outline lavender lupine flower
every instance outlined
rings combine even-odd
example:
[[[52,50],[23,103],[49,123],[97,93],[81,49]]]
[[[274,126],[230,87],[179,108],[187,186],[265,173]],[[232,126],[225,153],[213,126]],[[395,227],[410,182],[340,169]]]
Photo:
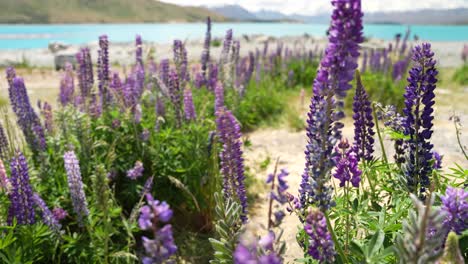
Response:
[[[141,177],[143,174],[144,169],[143,164],[141,161],[136,161],[134,167],[128,170],[127,173],[127,177],[133,180],[137,180],[136,179]]]
[[[67,62],[65,66],[65,71],[60,84],[60,103],[64,106],[68,105],[68,104],[73,102],[74,90],[74,85],[73,66],[69,63]]]
[[[60,221],[64,219],[68,216],[68,212],[62,208],[58,207],[52,210],[52,213],[54,217],[57,221]]]
[[[221,82],[218,82],[215,87],[214,91],[215,97],[215,114],[220,110],[224,108],[224,88]]]
[[[15,77],[12,81],[9,88],[10,96],[10,100],[12,104],[15,113],[17,117],[17,121],[18,125],[23,132],[27,143],[33,150],[37,150],[42,151],[47,147],[46,144],[44,132],[38,116],[34,110],[31,105],[23,79],[20,77]]]
[[[94,82],[92,63],[89,48],[82,48],[76,55],[78,66],[77,75],[78,83],[80,90],[80,95],[84,102],[86,102],[86,98],[90,95]]]
[[[192,92],[190,88],[186,88],[184,91],[184,111],[186,120],[196,120],[196,113],[194,103],[193,104]]]
[[[42,217],[43,223],[50,227],[54,232],[59,233],[60,233],[61,226],[57,219],[47,206],[41,197],[36,193],[34,193],[33,196],[33,200],[35,205],[39,207]]]
[[[6,77],[9,87],[9,93],[10,103],[12,107],[13,111],[13,112],[17,113],[17,109],[18,107],[16,103],[18,102],[14,99],[17,97],[17,90],[12,88],[13,86],[13,80],[17,77],[15,69],[12,67],[7,67],[5,71],[6,73]]]
[[[142,141],[145,142],[147,142],[149,139],[150,135],[150,131],[148,129],[144,129],[141,134],[141,136],[140,136]]]
[[[361,73],[365,73],[367,68],[368,55],[367,51],[364,51],[363,53],[363,57],[361,69]]]
[[[434,161],[433,168],[436,169],[442,169],[442,163],[443,155],[440,155],[438,152],[434,151],[433,152]]]
[[[201,67],[203,80],[206,80],[207,76],[207,71],[208,67],[207,66],[210,61],[210,55],[211,35],[211,18],[207,16],[207,22],[206,20],[207,28],[207,29],[205,37],[203,51],[201,57]]]
[[[114,99],[116,99],[115,98],[126,101],[124,99],[125,97],[123,93],[124,87],[124,86],[121,79],[120,80],[119,73],[117,72],[113,72],[111,76],[109,85],[111,97]]]
[[[137,104],[133,110],[134,120],[136,124],[139,124],[141,122],[142,116],[142,109],[140,104]]]
[[[174,54],[174,61],[178,75],[180,86],[181,88],[185,88],[185,84],[188,77],[188,70],[187,72],[188,67],[187,52],[183,43],[179,40],[174,40],[173,50]]]
[[[107,103],[108,99],[108,93],[107,88],[108,90],[109,74],[109,50],[108,52],[109,44],[107,35],[101,35],[99,38],[99,45],[100,49],[98,53],[99,54],[98,63],[99,61],[98,68],[98,76],[99,84],[98,82],[99,94],[101,99],[103,103]]]
[[[405,107],[404,111],[406,118],[404,125],[404,132],[410,139],[405,142],[407,146],[407,155],[403,169],[406,177],[409,190],[413,193],[420,193],[423,197],[426,188],[430,186],[430,176],[433,169],[431,165],[433,145],[429,142],[433,132],[432,129],[434,116],[433,115],[433,108],[435,95],[434,92],[437,81],[436,77],[438,73],[435,67],[436,62],[433,59],[434,54],[431,50],[430,44],[426,43],[414,48],[412,60],[416,63],[411,70],[408,79],[409,84],[406,88],[405,99]]]
[[[0,122],[0,158],[2,159],[6,159],[7,156],[9,151],[9,143],[6,135],[4,129],[3,125]]]
[[[233,255],[234,264],[282,264],[283,262],[279,255],[274,251],[273,244],[275,240],[275,234],[270,230],[265,236],[261,237],[258,241],[254,238],[246,238],[244,234],[244,236],[237,245]]]
[[[2,190],[6,193],[8,194],[11,188],[11,184],[9,179],[6,173],[6,171],[2,160],[0,158],[0,190]]]
[[[450,187],[448,187],[444,196],[441,196],[442,204],[441,210],[446,212],[447,216],[446,220],[444,221],[444,225],[448,230],[453,231],[460,235],[464,231],[468,229],[468,192],[460,188],[461,189]]]
[[[136,49],[135,53],[136,59],[137,64],[141,65],[142,68],[144,66],[143,61],[143,57],[142,40],[141,35],[136,35],[135,40],[135,45]]]
[[[224,108],[222,108],[217,110],[217,116],[216,121],[219,140],[223,147],[219,155],[220,159],[220,169],[223,176],[223,188],[225,196],[235,198],[239,201],[242,207],[242,213],[241,218],[244,223],[247,221],[247,200],[246,191],[244,183],[245,179],[244,170],[244,163],[241,137],[240,126],[232,113]]]
[[[162,59],[160,63],[160,78],[163,83],[166,87],[169,87],[169,74],[170,70],[169,65],[170,63],[168,59]]]
[[[220,66],[222,69],[222,65],[226,64],[228,59],[229,52],[231,49],[232,42],[233,38],[233,33],[232,29],[230,29],[226,31],[226,35],[225,36],[221,53],[220,62]]]
[[[204,78],[202,73],[200,72],[199,72],[195,74],[194,83],[195,87],[199,89],[200,88],[206,83],[205,78]]]
[[[289,187],[286,181],[286,177],[290,174],[286,169],[281,169],[279,174],[275,175],[273,174],[269,174],[266,183],[271,185],[270,199],[277,201],[278,205],[275,206],[276,208],[275,212],[272,212],[273,204],[271,200],[270,205],[269,214],[273,213],[274,217],[275,217],[274,222],[269,215],[269,220],[268,227],[271,228],[271,226],[279,226],[281,223],[285,215],[284,211],[282,206],[289,202],[289,198],[286,192]]]
[[[212,63],[212,64],[209,65],[209,78],[207,81],[207,88],[212,91],[214,90],[218,82],[218,73],[219,73],[218,69],[219,69],[217,65]]]
[[[68,185],[72,201],[74,212],[77,214],[79,226],[83,226],[83,220],[89,213],[86,198],[84,191],[82,179],[80,169],[79,162],[73,150],[64,153],[64,161],[66,173],[67,173]]]
[[[35,224],[35,212],[33,207],[34,205],[32,189],[30,183],[28,165],[26,159],[22,153],[18,151],[12,159],[10,163],[11,173],[10,183],[11,187],[10,191],[8,195],[11,203],[8,212],[8,217],[7,221],[10,226],[15,218],[19,225]]]
[[[330,171],[333,167],[333,147],[340,138],[343,125],[339,120],[343,118],[344,114],[341,110],[346,93],[351,87],[350,83],[357,67],[357,59],[359,55],[359,43],[363,42],[361,0],[332,0],[334,8],[329,34],[329,44],[322,59],[313,87],[314,95],[311,99],[310,111],[308,117],[307,135],[309,139],[306,149],[306,163],[300,187],[300,199],[303,206],[308,203],[316,204],[323,211],[328,210],[333,204],[331,197],[331,188],[327,186],[330,179]]]
[[[351,149],[347,139],[342,139],[340,143],[336,146],[336,151],[340,155],[334,157],[336,165],[336,169],[333,173],[333,176],[340,181],[339,187],[344,187],[347,182],[351,182],[354,187],[358,188],[361,180],[360,175],[361,177],[362,171],[358,167],[358,158],[353,147]]]
[[[373,120],[371,104],[369,100],[368,96],[362,84],[359,72],[356,72],[356,93],[354,97],[353,108],[354,130],[354,146],[358,159],[364,158],[364,160],[371,161],[373,158],[374,146],[374,124]]]
[[[182,118],[181,114],[182,102],[181,97],[182,97],[180,84],[179,81],[178,75],[176,71],[172,70],[169,75],[169,92],[171,101],[174,107],[177,125],[179,127],[180,127]]]
[[[335,254],[334,244],[330,233],[328,230],[325,215],[319,210],[310,208],[308,215],[307,214],[306,223],[304,228],[306,232],[309,237],[309,243],[308,254],[312,257],[317,260],[321,263],[333,263]]]
[[[152,231],[154,237],[151,239],[145,236],[142,237],[143,243],[146,252],[146,256],[142,259],[144,264],[162,263],[176,253],[177,247],[174,242],[172,231],[172,226],[169,224],[165,224],[172,218],[173,213],[169,206],[165,201],[161,202],[155,199],[148,193],[146,197],[148,205],[143,206],[140,211],[141,213],[138,220],[139,226],[142,230]],[[163,223],[164,226],[160,227]]]
[[[52,107],[48,102],[44,102],[41,112],[44,118],[44,126],[47,132],[52,133],[54,129],[53,116]]]
[[[157,97],[156,101],[155,110],[157,116],[160,117],[164,117],[165,115],[165,105],[163,99],[161,97]]]

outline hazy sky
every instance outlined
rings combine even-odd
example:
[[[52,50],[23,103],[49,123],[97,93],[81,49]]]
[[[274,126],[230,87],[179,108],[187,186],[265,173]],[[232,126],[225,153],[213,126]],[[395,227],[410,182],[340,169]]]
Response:
[[[164,2],[172,3],[182,5],[202,5],[213,6],[227,4],[238,4],[249,10],[254,11],[262,9],[280,11],[284,13],[314,14],[319,13],[330,9],[330,0],[161,0]],[[364,11],[385,11],[406,10],[426,8],[445,8],[468,7],[468,0],[362,0]]]

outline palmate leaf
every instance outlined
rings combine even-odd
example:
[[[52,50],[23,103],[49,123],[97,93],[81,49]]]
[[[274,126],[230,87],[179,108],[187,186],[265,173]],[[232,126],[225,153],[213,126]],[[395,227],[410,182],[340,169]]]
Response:
[[[218,264],[224,263],[228,264],[233,263],[233,253],[239,237],[242,225],[240,217],[242,208],[238,203],[230,199],[225,200],[223,196],[218,193],[214,194],[216,205],[215,209],[217,220],[215,227],[217,238],[208,238],[215,252],[214,255],[214,259],[209,263]]]

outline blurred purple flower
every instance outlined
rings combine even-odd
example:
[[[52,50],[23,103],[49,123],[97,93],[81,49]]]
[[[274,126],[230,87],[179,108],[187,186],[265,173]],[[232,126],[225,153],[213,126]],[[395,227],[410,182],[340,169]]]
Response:
[[[64,154],[64,162],[68,180],[68,185],[72,201],[74,212],[77,214],[79,226],[83,226],[83,219],[89,214],[87,201],[86,201],[80,169],[79,162],[74,152],[75,151],[69,151]]]

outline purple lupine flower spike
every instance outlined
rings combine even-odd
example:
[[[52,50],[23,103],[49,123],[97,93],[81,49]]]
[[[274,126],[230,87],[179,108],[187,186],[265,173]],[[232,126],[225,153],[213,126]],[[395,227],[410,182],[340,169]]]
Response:
[[[47,206],[46,204],[40,196],[36,193],[34,193],[33,196],[33,200],[36,206],[38,206],[42,215],[43,223],[50,227],[54,232],[59,233],[60,233],[61,226],[57,219]]]
[[[207,85],[207,88],[212,91],[214,90],[218,82],[218,74],[219,72],[218,67],[217,65],[212,63],[209,67],[209,77]]]
[[[54,128],[53,115],[52,107],[48,102],[44,102],[43,106],[41,110],[42,115],[44,118],[44,126],[47,132],[48,131],[49,133],[53,133]]]
[[[186,88],[184,91],[184,111],[186,120],[196,120],[196,114],[195,105],[194,107],[192,92],[190,88]]]
[[[227,62],[228,58],[229,52],[231,48],[233,37],[233,33],[232,29],[230,29],[226,31],[226,35],[225,36],[221,53],[220,61],[220,65],[223,65]],[[219,66],[221,67],[223,66]]]
[[[170,73],[169,66],[169,60],[167,59],[162,59],[160,63],[160,78],[163,83],[166,87],[169,87],[169,71]]]
[[[26,159],[22,153],[18,151],[11,160],[10,164],[11,172],[11,176],[10,180],[11,188],[8,196],[11,203],[8,212],[8,217],[7,221],[10,226],[13,222],[14,218],[19,225],[35,224],[35,216],[33,194],[30,182],[28,165]]]
[[[83,226],[84,222],[84,218],[89,214],[86,198],[84,191],[82,179],[80,169],[79,162],[74,152],[75,151],[69,151],[64,154],[64,162],[68,180],[68,185],[70,192],[73,207],[74,211],[77,214],[79,226]]]
[[[215,87],[214,91],[215,97],[215,114],[221,109],[224,107],[224,90],[223,86],[221,82],[218,82]]]
[[[25,137],[26,141],[33,151],[42,151],[46,149],[46,143],[45,139],[44,130],[41,124],[40,120],[38,116],[32,107],[27,92],[23,79],[20,77],[15,77],[12,81],[9,88],[10,96],[10,100],[13,106],[13,111],[14,110],[17,117],[17,122]]]
[[[136,58],[136,62],[143,67],[143,57],[142,40],[141,35],[136,35],[135,39],[136,53],[135,51]]]
[[[188,70],[187,72],[188,67],[187,52],[183,43],[179,40],[175,40],[174,43],[173,47],[174,57],[174,61],[178,75],[180,86],[182,89],[185,88],[185,84],[187,80],[188,74]]]
[[[109,44],[107,35],[103,35],[99,37],[99,45],[100,49],[98,53],[99,54],[98,63],[99,61],[98,68],[98,78],[99,82],[98,85],[100,98],[103,103],[107,103],[108,99],[108,93],[107,88],[108,90],[109,74]]]
[[[373,120],[371,104],[369,100],[368,96],[362,84],[359,72],[356,72],[356,93],[354,97],[353,108],[354,130],[354,146],[358,159],[362,158],[365,160],[370,161],[373,159],[374,145],[374,124]]]
[[[136,179],[141,177],[143,174],[144,169],[143,164],[141,161],[136,161],[134,167],[127,171],[127,177],[133,180],[137,180]]]
[[[360,175],[361,177],[362,171],[358,167],[358,161],[357,155],[354,151],[354,148],[351,147],[346,139],[342,139],[336,148],[337,148],[336,152],[340,154],[334,157],[336,165],[336,169],[333,173],[333,176],[340,181],[339,187],[344,187],[347,182],[351,182],[354,187],[358,188],[361,180]]]
[[[310,111],[308,115],[307,135],[309,139],[305,150],[306,158],[306,163],[300,187],[300,198],[302,206],[311,203],[315,204],[323,211],[328,210],[334,203],[331,198],[331,189],[328,185],[330,180],[330,171],[334,165],[333,158],[333,147],[341,137],[341,130],[344,125],[339,120],[343,118],[344,114],[341,109],[343,105],[343,99],[351,86],[350,82],[353,78],[357,65],[357,59],[359,55],[359,44],[363,42],[361,0],[332,0],[334,8],[329,33],[329,43],[321,62],[313,87],[314,95],[311,99]]]
[[[275,241],[275,235],[273,231],[269,231],[266,235],[262,237],[258,240],[254,237],[253,239],[248,237],[244,234],[237,246],[233,254],[233,258],[234,264],[248,264],[252,263],[263,264],[282,264],[283,260],[278,253],[274,251],[273,245]]]
[[[179,81],[178,75],[176,71],[172,70],[169,74],[169,92],[171,101],[174,107],[176,118],[177,126],[180,127],[182,118],[181,112],[182,104],[181,96],[182,97],[180,84]]]
[[[433,109],[435,96],[434,92],[437,81],[436,77],[438,73],[435,67],[436,62],[433,58],[434,54],[431,50],[431,46],[427,42],[414,48],[412,58],[415,64],[409,73],[408,82],[405,94],[405,104],[404,113],[406,117],[404,124],[404,134],[410,137],[405,143],[407,148],[404,166],[402,168],[407,180],[407,184],[410,191],[423,197],[426,190],[430,185],[430,177],[433,169],[431,162],[433,158],[432,153],[433,146],[430,141],[433,131]]]
[[[442,169],[442,163],[443,155],[440,155],[438,152],[434,151],[433,150],[434,163],[433,167],[435,168],[433,169]]]
[[[57,221],[60,221],[64,219],[68,216],[68,212],[62,208],[54,208],[52,211],[52,213],[54,217]]]
[[[325,215],[320,210],[314,209],[310,209],[306,219],[306,223],[304,228],[306,232],[309,237],[309,243],[308,254],[312,257],[317,260],[321,263],[333,263],[336,255],[332,238],[330,232],[328,231],[326,219]]]
[[[206,20],[207,28],[207,29],[204,42],[203,51],[201,57],[201,67],[203,80],[207,80],[207,74],[208,64],[210,61],[210,55],[211,35],[211,18],[207,16],[207,22]]]
[[[153,240],[143,235],[142,239],[146,254],[143,258],[142,262],[145,264],[159,263],[163,263],[176,253],[177,249],[173,237],[171,224],[166,224],[159,228],[160,224],[167,223],[172,217],[173,213],[169,206],[165,201],[161,202],[154,199],[150,193],[146,194],[147,204],[140,209],[140,216],[138,220],[139,226],[142,230],[152,231],[153,235]]]
[[[463,189],[448,187],[444,196],[441,196],[442,204],[442,211],[446,212],[447,216],[446,220],[444,221],[444,225],[448,230],[453,231],[460,235],[463,232],[468,229],[468,192]]]
[[[60,84],[60,102],[62,106],[67,106],[68,104],[73,102],[74,90],[74,85],[73,66],[69,63],[67,62],[65,66],[65,71]]]
[[[221,174],[223,175],[223,186],[224,194],[228,197],[235,197],[240,203],[242,207],[242,213],[241,218],[243,222],[247,222],[247,200],[246,191],[244,183],[245,179],[244,170],[244,163],[241,137],[240,126],[232,113],[224,108],[218,110],[216,120],[219,140],[223,146],[223,148],[219,155],[220,159]]]
[[[76,55],[78,66],[77,77],[80,90],[80,95],[84,104],[89,96],[90,96],[92,88],[94,84],[93,69],[89,48],[82,48]]]

